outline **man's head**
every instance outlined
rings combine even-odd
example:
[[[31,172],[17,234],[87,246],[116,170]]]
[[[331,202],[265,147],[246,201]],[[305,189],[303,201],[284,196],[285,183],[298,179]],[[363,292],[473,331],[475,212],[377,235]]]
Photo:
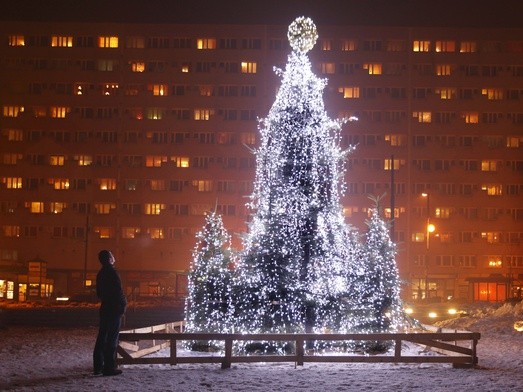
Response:
[[[115,260],[114,256],[113,255],[110,251],[106,250],[103,250],[99,252],[98,256],[99,260],[102,265],[110,265],[114,264]]]

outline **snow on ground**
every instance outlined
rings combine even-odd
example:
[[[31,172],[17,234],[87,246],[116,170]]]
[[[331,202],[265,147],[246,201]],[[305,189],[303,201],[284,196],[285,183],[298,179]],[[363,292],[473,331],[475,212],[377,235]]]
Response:
[[[184,364],[171,367],[167,365],[145,365],[123,366],[123,375],[113,377],[91,376],[91,355],[96,333],[96,328],[74,329],[11,327],[0,331],[0,390],[15,391],[233,391],[309,391],[313,392],[348,391],[461,391],[471,390],[482,391],[523,391],[523,333],[513,330],[514,321],[523,320],[523,303],[515,305],[504,305],[500,307],[483,307],[470,312],[469,316],[442,322],[438,325],[446,328],[465,329],[482,333],[478,346],[479,367],[472,369],[455,369],[449,364],[376,364],[308,363],[298,368],[291,363],[267,363],[233,364],[231,369],[222,370],[219,364]]]

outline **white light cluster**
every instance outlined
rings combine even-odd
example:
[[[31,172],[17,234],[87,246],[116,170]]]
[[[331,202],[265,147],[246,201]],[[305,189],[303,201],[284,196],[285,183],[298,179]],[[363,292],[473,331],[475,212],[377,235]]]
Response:
[[[288,33],[287,35],[291,46],[293,50],[297,52],[306,53],[311,50],[314,46],[318,37],[316,27],[312,20],[312,19],[302,16],[295,19],[291,24],[288,29]]]

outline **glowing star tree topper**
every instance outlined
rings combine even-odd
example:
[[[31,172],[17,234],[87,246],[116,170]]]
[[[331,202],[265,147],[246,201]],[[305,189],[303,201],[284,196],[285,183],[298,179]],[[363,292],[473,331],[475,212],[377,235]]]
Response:
[[[297,52],[306,53],[311,50],[314,46],[318,37],[316,26],[310,18],[304,17],[303,16],[295,19],[295,21],[289,26],[288,31],[288,38],[291,46],[293,50]]]

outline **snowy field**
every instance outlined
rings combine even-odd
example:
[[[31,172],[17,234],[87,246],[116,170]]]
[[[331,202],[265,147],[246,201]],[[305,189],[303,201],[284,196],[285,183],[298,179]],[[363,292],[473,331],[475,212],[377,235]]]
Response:
[[[222,370],[219,364],[185,364],[171,367],[166,365],[145,365],[123,366],[123,374],[115,377],[91,376],[91,355],[96,333],[96,328],[80,329],[69,329],[14,327],[1,330],[0,359],[0,390],[5,391],[284,391],[390,391],[494,391],[498,392],[523,391],[523,333],[513,330],[514,321],[523,320],[523,303],[515,306],[507,305],[497,308],[485,308],[472,312],[470,316],[444,322],[443,326],[480,332],[482,336],[478,345],[479,366],[474,369],[455,369],[446,364],[358,364],[306,363],[301,367],[296,367],[291,363],[271,363],[233,364],[231,369]]]

